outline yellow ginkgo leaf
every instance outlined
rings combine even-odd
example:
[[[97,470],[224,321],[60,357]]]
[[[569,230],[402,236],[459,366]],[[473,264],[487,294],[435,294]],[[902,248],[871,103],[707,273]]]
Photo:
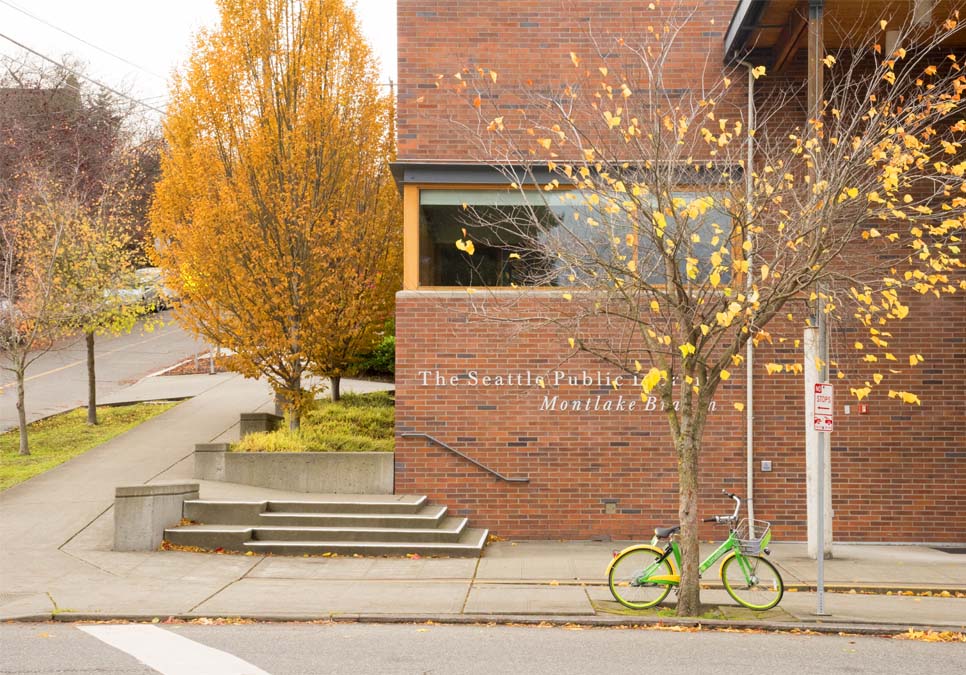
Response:
[[[642,381],[642,388],[645,393],[649,393],[660,381],[663,375],[659,369],[652,367],[644,377]]]

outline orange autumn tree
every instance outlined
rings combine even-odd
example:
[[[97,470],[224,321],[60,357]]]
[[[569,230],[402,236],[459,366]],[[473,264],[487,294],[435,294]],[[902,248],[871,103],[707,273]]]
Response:
[[[472,268],[481,251],[498,247],[507,253],[499,272],[525,286],[559,287],[560,302],[525,319],[560,326],[572,353],[586,353],[642,382],[642,398],[655,398],[666,418],[678,463],[678,511],[683,560],[677,614],[691,616],[699,613],[699,470],[709,409],[723,383],[747,367],[749,353],[778,326],[812,326],[827,318],[846,325],[861,337],[848,345],[863,370],[818,358],[755,366],[771,374],[831,370],[859,401],[880,385],[896,403],[920,404],[917,394],[893,384],[902,370],[918,367],[924,356],[906,352],[890,330],[908,314],[916,296],[950,296],[966,290],[961,244],[966,225],[966,127],[961,108],[966,82],[961,55],[943,47],[963,29],[957,13],[929,23],[876,21],[867,35],[855,35],[852,45],[824,54],[825,88],[815,116],[790,122],[780,111],[801,97],[805,83],[793,77],[773,84],[764,66],[697,66],[686,89],[673,69],[693,46],[690,36],[707,21],[690,3],[675,3],[664,13],[649,3],[655,25],[633,39],[600,40],[596,57],[561,54],[568,70],[554,86],[510,83],[486,66],[468,66],[451,79],[438,75],[439,86],[453,89],[477,115],[464,128],[478,143],[480,155],[502,170],[519,205],[500,214],[464,207],[464,235],[454,243]],[[757,81],[759,120],[745,117],[745,77]],[[897,36],[889,54],[880,42],[887,26]],[[480,300],[479,314],[493,314],[492,305]]]
[[[165,127],[167,146],[152,213],[152,226],[158,245],[156,260],[165,272],[166,282],[184,301],[178,316],[185,326],[212,343],[231,350],[230,367],[250,377],[267,377],[297,427],[301,412],[315,393],[303,383],[308,373],[339,377],[355,355],[369,349],[392,309],[393,294],[400,280],[400,206],[388,168],[394,147],[392,99],[379,90],[377,65],[351,9],[341,0],[220,0],[221,22],[219,29],[201,34],[185,71],[175,79]]]

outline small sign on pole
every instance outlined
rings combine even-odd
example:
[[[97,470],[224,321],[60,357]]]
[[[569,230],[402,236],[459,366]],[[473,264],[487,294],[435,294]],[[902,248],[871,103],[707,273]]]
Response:
[[[814,388],[813,427],[816,431],[825,432],[833,432],[833,386],[829,383],[815,383]]]

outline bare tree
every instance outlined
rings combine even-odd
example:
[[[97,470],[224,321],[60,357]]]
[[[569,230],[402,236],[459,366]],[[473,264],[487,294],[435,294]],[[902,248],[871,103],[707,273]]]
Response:
[[[764,66],[750,69],[762,89],[757,123],[744,115],[745,68],[707,65],[682,89],[669,67],[687,46],[683,30],[698,17],[677,12],[635,44],[618,38],[601,42],[597,62],[585,64],[572,53],[573,77],[548,91],[523,83],[514,88],[485,67],[470,67],[458,74],[453,87],[479,115],[466,129],[478,139],[480,155],[498,166],[519,196],[510,208],[464,209],[465,234],[454,245],[468,255],[469,267],[519,284],[561,287],[557,307],[525,319],[559,324],[568,333],[571,350],[585,352],[640,380],[643,398],[654,394],[662,404],[677,455],[683,559],[678,614],[693,615],[698,611],[698,469],[708,411],[717,389],[743,363],[746,344],[768,338],[768,325],[787,316],[811,325],[819,314],[856,321],[869,335],[860,347],[868,362],[895,360],[886,327],[907,314],[910,294],[949,294],[966,287],[959,247],[966,209],[961,98],[966,86],[959,55],[942,50],[941,45],[962,29],[955,15],[940,25],[901,24],[893,51],[886,54],[875,33],[851,35],[850,49],[825,55],[826,86],[819,114],[796,125],[781,115],[782,107],[799,103],[805,82],[791,77],[770,83]],[[851,389],[859,400],[889,376],[885,369]],[[768,363],[768,373],[825,365]],[[918,404],[915,392],[890,391],[890,397]],[[502,258],[478,253],[498,249]]]
[[[135,216],[145,210],[136,206],[139,193],[132,131],[125,125],[133,112],[105,92],[84,93],[74,75],[76,63],[59,68],[8,59],[0,85],[0,219],[4,232],[4,305],[6,313],[4,352],[18,379],[22,453],[27,450],[22,379],[29,363],[77,330],[85,334],[88,349],[89,423],[96,424],[96,388],[94,364],[94,336],[97,332],[130,330],[137,308],[121,306],[109,290],[123,283],[130,270],[134,249],[128,245]]]

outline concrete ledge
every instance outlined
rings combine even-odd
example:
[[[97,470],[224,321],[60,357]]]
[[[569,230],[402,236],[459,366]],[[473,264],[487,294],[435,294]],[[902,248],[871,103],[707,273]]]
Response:
[[[282,425],[284,418],[275,414],[263,412],[256,412],[254,413],[241,413],[240,420],[239,433],[241,437],[254,433],[275,431]]]
[[[389,452],[249,453],[227,452],[227,445],[196,445],[194,478],[223,481],[289,491],[334,494],[394,494],[394,453]]]
[[[215,444],[195,444],[193,478],[208,480],[225,481],[225,456],[230,446],[226,443],[219,443]]]
[[[114,516],[115,531],[114,542],[114,551],[150,551],[157,550],[161,543],[165,529],[176,525],[181,521],[184,501],[199,498],[199,483],[162,483],[156,484],[117,487],[115,493]]]

